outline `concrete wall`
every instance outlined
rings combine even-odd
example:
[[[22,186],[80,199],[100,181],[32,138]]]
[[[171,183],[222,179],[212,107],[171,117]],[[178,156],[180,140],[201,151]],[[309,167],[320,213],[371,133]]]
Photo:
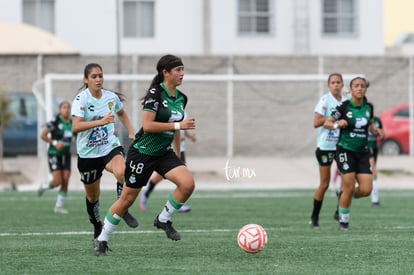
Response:
[[[246,156],[260,155],[267,156],[299,156],[313,154],[316,138],[316,131],[312,126],[314,108],[322,92],[326,87],[326,80],[322,83],[234,83],[234,154]],[[296,56],[235,56],[233,65],[234,73],[241,74],[317,74],[321,66],[324,73],[339,72],[345,74],[363,73],[371,83],[367,96],[375,105],[375,109],[378,114],[395,105],[408,101],[408,59],[397,57],[336,57],[330,56],[324,57],[322,66],[319,57],[313,56],[304,57]],[[209,82],[197,83],[184,82],[181,88],[189,97],[188,113],[197,119],[198,143],[187,142],[187,154],[198,156],[225,156],[227,136],[227,85]],[[82,82],[81,76],[86,63],[97,62],[103,66],[105,74],[116,73],[117,62],[114,56],[45,56],[41,61],[42,73],[72,73],[79,74],[79,81],[54,83],[54,93],[58,98],[73,100]],[[37,56],[0,56],[0,91],[10,92],[17,91],[30,91],[37,78],[39,65]],[[223,74],[227,72],[228,56],[182,56],[185,66],[186,74]],[[133,112],[132,98],[138,98],[144,95],[149,83],[142,83],[137,86],[124,82],[120,84],[107,81],[104,86],[113,89],[120,87],[127,98],[125,107],[131,117],[134,112],[138,116],[130,119],[138,121],[134,127],[138,129],[141,110]],[[145,74],[155,74],[155,65],[160,56],[146,56],[138,58],[137,68],[133,68],[134,60],[133,56],[122,56],[122,73],[129,74],[135,71]],[[344,91],[348,90],[348,83],[346,83]]]

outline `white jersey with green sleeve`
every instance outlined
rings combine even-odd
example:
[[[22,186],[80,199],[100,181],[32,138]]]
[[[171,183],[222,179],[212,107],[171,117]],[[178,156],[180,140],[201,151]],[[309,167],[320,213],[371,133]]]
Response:
[[[113,92],[103,89],[102,90],[102,95],[99,99],[92,96],[88,88],[78,94],[73,102],[71,110],[71,115],[83,118],[83,121],[92,121],[101,119],[111,111],[114,115],[124,107],[118,96]],[[93,158],[105,156],[116,147],[121,146],[119,139],[115,134],[115,130],[114,123],[110,123],[105,125],[92,128],[78,133],[77,136],[77,153],[82,158]]]
[[[335,130],[330,130],[320,126],[318,129],[317,143],[317,147],[321,150],[328,151],[336,150],[336,145],[338,141],[340,132],[339,128]],[[320,99],[316,106],[314,111],[319,114],[323,116],[331,116],[332,112],[339,104],[348,98],[342,95],[340,103],[329,91],[328,93],[323,95]]]

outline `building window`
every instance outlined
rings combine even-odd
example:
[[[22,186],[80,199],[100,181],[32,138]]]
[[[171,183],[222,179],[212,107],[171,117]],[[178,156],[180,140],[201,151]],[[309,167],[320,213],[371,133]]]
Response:
[[[148,1],[123,1],[123,10],[124,18],[123,23],[124,37],[130,37],[135,38],[142,37],[140,38],[150,37],[154,37],[154,33],[155,25],[154,21],[155,15],[154,5],[154,1],[146,0]]]
[[[37,27],[45,30],[51,33],[55,32],[55,0],[23,0],[23,22]]]
[[[357,17],[355,4],[356,0],[323,0],[323,33],[331,35],[346,35],[355,34],[356,30]]]
[[[238,0],[238,32],[243,35],[248,34],[271,34],[271,22],[273,21],[271,9],[272,0]]]

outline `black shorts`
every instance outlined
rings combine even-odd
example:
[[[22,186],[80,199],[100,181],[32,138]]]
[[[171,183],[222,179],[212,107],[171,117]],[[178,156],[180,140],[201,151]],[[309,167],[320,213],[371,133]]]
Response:
[[[182,151],[181,153],[180,151],[180,158],[183,163],[186,163],[185,152],[186,151]]]
[[[48,154],[48,158],[49,170],[51,172],[65,170],[71,170],[71,155],[69,154],[67,154],[59,156]]]
[[[335,158],[336,152],[335,150],[320,150],[319,146],[315,151],[315,155],[319,165],[322,166],[331,166]]]
[[[139,151],[132,147],[130,147],[127,157],[126,161],[125,178],[126,186],[133,188],[140,188],[146,185],[152,174],[155,170],[159,174],[164,177],[167,172],[178,166],[185,165],[182,160],[180,160],[172,150],[167,151],[164,155],[160,156],[152,156],[146,155],[139,153]]]
[[[372,174],[369,161],[370,156],[369,152],[356,152],[345,149],[337,145],[336,160],[338,166],[338,170],[343,174],[350,173],[354,172],[358,174]]]
[[[369,151],[370,157],[374,158],[374,161],[376,164],[377,160],[378,152],[378,148],[376,147],[369,147]]]
[[[110,162],[114,156],[119,155],[124,156],[124,151],[122,146],[114,148],[108,155],[102,157],[94,158],[82,158],[78,156],[78,160],[77,164],[81,177],[81,181],[85,184],[90,184],[102,177],[102,173],[105,168],[106,164]]]

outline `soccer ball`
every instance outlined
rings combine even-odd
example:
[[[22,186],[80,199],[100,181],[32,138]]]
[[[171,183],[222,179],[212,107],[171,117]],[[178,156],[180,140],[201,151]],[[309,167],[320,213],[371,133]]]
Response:
[[[240,229],[237,236],[237,241],[240,248],[244,251],[252,254],[257,253],[265,247],[267,243],[267,234],[263,227],[257,224],[247,224]]]

